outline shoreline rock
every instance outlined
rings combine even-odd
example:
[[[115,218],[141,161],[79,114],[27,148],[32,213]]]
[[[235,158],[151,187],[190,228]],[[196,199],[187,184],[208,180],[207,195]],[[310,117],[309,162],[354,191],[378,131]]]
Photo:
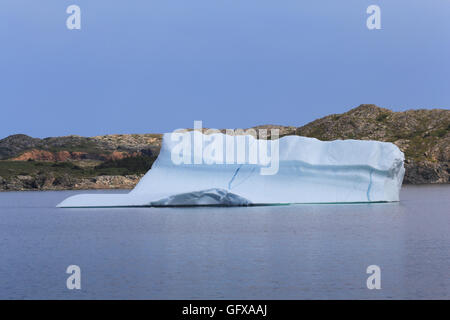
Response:
[[[411,184],[415,185],[424,184],[448,184],[450,181],[450,166],[448,162],[442,163],[436,163],[424,161],[422,162],[415,162],[411,160],[405,160],[405,175],[404,179],[403,184]]]
[[[143,174],[137,175],[104,175],[92,177],[77,178],[67,175],[56,177],[49,175],[38,175],[34,176],[28,175],[19,175],[8,179],[0,176],[0,192],[9,191],[50,191],[73,190],[121,189],[133,189],[143,176]],[[431,185],[448,184],[450,180],[450,167],[448,163],[416,162],[406,159],[405,164],[406,173],[404,178],[403,185]]]
[[[0,191],[49,191],[72,190],[85,190],[108,189],[132,189],[139,181],[143,175],[107,176],[100,176],[88,178],[75,178],[67,175],[62,177],[45,176],[41,175],[37,176],[21,175],[7,179],[0,177]]]
[[[70,136],[39,139],[20,134],[12,135],[0,140],[0,191],[13,190],[64,190],[133,188],[140,178],[148,169],[160,151],[162,134],[120,134],[90,137]],[[405,173],[404,184],[437,184],[450,183],[450,109],[421,109],[396,112],[370,104],[363,104],[344,113],[328,115],[299,127],[292,126],[270,125],[257,126],[253,129],[280,129],[280,136],[297,135],[316,138],[323,141],[351,139],[384,141],[396,144],[405,155]]]

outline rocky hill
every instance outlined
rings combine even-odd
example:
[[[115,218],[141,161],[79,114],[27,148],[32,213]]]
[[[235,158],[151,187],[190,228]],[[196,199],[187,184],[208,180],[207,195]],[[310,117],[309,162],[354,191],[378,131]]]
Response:
[[[143,174],[150,168],[160,149],[162,136],[158,134],[134,134],[87,137],[71,136],[40,139],[18,134],[0,140],[0,190],[47,190],[109,188],[132,188]],[[269,125],[255,127],[255,129],[268,128],[280,128],[280,135],[298,135],[317,138],[321,140],[354,139],[386,141],[394,143],[405,153],[406,159],[405,163],[406,173],[404,182],[413,184],[434,183],[450,183],[450,110],[441,109],[425,110],[411,110],[403,112],[395,112],[372,105],[361,105],[345,113],[329,115],[300,127]]]
[[[450,183],[450,110],[439,109],[425,110],[410,110],[403,112],[395,112],[372,105],[362,105],[345,113],[332,115],[316,120],[304,126],[297,128],[296,134],[304,136],[313,137],[323,140],[350,139],[373,140],[391,142],[397,145],[405,154],[405,162],[406,172],[404,182],[413,184],[430,183]]]
[[[34,138],[21,134],[16,134],[0,140],[0,160],[12,160],[25,161],[30,159],[44,161],[96,160],[120,159],[141,154],[151,154],[159,151],[161,139],[161,135],[157,134],[144,134],[138,135],[134,134],[120,135],[111,135],[92,137],[69,136],[63,137],[53,137],[42,139]]]

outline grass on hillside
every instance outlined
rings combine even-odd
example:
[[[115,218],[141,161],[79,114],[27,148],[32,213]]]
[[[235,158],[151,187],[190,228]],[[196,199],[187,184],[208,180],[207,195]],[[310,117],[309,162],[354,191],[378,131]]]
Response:
[[[143,156],[135,157],[118,160],[112,160],[106,161],[96,166],[82,166],[72,162],[55,162],[33,161],[0,161],[0,177],[8,178],[20,175],[32,176],[41,175],[51,175],[55,177],[67,175],[78,178],[89,177],[104,175],[123,175],[144,174],[150,169],[156,157]]]

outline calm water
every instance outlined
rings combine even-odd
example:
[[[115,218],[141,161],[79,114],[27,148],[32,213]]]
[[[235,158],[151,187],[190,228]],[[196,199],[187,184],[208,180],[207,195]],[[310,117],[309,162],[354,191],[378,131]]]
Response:
[[[450,299],[450,186],[408,187],[403,188],[400,203],[392,204],[336,205],[299,205],[275,207],[166,209],[162,208],[100,209],[58,209],[54,206],[65,198],[78,192],[22,192],[0,193],[0,298],[37,299],[131,298],[136,299],[217,299],[274,299],[415,298]],[[82,275],[82,290],[66,289],[66,267],[71,264],[80,265]],[[381,290],[368,290],[366,286],[366,267],[374,264],[381,267]]]

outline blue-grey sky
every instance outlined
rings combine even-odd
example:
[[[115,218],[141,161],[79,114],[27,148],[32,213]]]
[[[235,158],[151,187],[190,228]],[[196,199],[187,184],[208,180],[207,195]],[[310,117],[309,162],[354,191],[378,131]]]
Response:
[[[446,0],[341,0],[140,0],[126,1],[88,0],[1,0],[0,5],[0,101],[1,115],[0,138],[17,132],[39,137],[75,134],[88,136],[115,133],[167,132],[180,127],[193,127],[193,120],[203,120],[204,126],[218,128],[244,128],[260,124],[278,124],[298,126],[328,114],[344,112],[362,103],[373,103],[395,110],[418,108],[450,108],[450,1]],[[81,7],[82,30],[67,30],[66,25],[66,8],[73,3]],[[382,30],[368,30],[366,26],[366,8],[374,3],[381,7]]]

